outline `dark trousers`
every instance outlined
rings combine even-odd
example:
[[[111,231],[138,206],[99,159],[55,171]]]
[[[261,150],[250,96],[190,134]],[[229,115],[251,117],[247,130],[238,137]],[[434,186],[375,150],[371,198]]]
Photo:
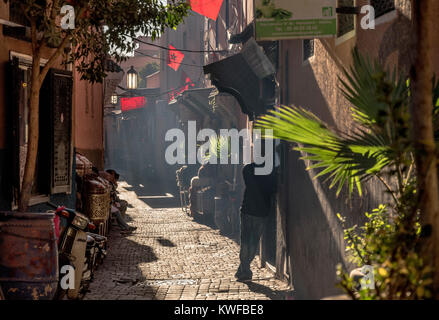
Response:
[[[267,218],[265,217],[259,217],[241,213],[241,217],[240,252],[240,266],[237,273],[251,273],[250,269],[250,265],[252,261],[255,257],[258,249],[260,239],[263,233],[266,224]]]

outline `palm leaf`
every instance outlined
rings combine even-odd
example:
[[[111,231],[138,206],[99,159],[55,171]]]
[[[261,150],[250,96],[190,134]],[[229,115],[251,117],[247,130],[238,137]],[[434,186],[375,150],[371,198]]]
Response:
[[[330,182],[330,188],[337,187],[337,195],[341,190],[346,184],[351,195],[355,187],[361,196],[361,183],[371,177],[383,175],[387,168],[398,166],[411,162],[410,154],[411,150],[410,117],[409,109],[410,87],[407,78],[397,73],[396,68],[390,72],[378,63],[362,56],[355,48],[352,53],[353,63],[349,70],[343,69],[343,78],[339,77],[341,91],[351,106],[352,116],[358,127],[350,128],[349,133],[334,132],[316,116],[311,112],[302,108],[282,106],[257,119],[255,126],[257,128],[273,130],[271,134],[267,133],[264,138],[274,138],[297,143],[296,149],[304,153],[302,159],[310,160],[311,164],[307,169],[314,169],[318,170],[315,178],[325,176]],[[436,141],[439,141],[439,81],[433,80],[433,99]]]
[[[337,186],[337,195],[341,192],[343,185],[347,184],[351,194],[355,187],[360,195],[362,191],[360,180],[383,169],[388,162],[386,155],[388,151],[384,140],[363,130],[359,130],[350,136],[343,137],[329,129],[327,125],[312,113],[302,108],[282,106],[259,118],[254,127],[262,129],[271,129],[273,133],[269,136],[265,134],[264,138],[276,138],[300,144],[295,149],[304,153],[303,159],[310,160],[313,164],[306,169],[320,169],[315,178],[327,175],[330,182],[330,188]]]

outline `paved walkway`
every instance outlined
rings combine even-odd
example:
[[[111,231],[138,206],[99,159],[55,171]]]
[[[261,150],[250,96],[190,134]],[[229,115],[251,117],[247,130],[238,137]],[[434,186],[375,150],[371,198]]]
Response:
[[[232,299],[236,300],[283,299],[288,288],[285,284],[275,279],[270,271],[257,268],[257,259],[252,263],[253,279],[247,282],[237,282],[233,277],[238,266],[239,245],[234,241],[219,234],[219,232],[194,221],[178,208],[151,208],[132,191],[126,183],[121,183],[119,187],[121,198],[127,200],[131,205],[127,212],[129,224],[137,227],[136,231],[129,235],[120,235],[118,228],[114,227],[109,238],[109,248],[107,257],[96,273],[89,292],[84,299],[89,300],[125,299],[132,300],[201,300]]]

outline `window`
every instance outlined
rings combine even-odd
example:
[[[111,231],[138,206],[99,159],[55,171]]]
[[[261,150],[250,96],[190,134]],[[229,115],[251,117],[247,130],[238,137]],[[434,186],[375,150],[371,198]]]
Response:
[[[22,5],[14,1],[13,1],[9,3],[9,20],[12,22],[25,26],[30,26],[30,23],[25,16],[20,7]]]
[[[393,0],[370,0],[370,5],[374,7],[375,11],[375,17],[377,18],[384,15],[385,14],[395,10],[395,1]]]
[[[307,39],[303,40],[303,61],[305,61],[314,56],[314,39]]]
[[[10,66],[11,74],[11,101],[8,103],[10,108],[12,108],[13,126],[12,131],[14,142],[14,170],[15,176],[13,184],[16,190],[13,194],[17,196],[22,184],[27,153],[29,136],[28,128],[29,124],[30,85],[31,73],[31,57],[21,55],[20,57],[14,56]],[[36,167],[36,173],[32,190],[32,197],[36,197],[49,194],[49,189],[45,179],[43,179],[40,173],[43,170],[44,164],[48,162],[47,153],[42,152],[38,152]],[[40,132],[40,141],[45,141],[48,137],[44,135],[44,132]]]
[[[72,155],[71,135],[72,85],[73,87],[71,72],[51,69],[42,86],[40,93],[40,107],[39,120],[40,134],[35,177],[30,205],[46,201],[49,194],[62,193],[69,193],[71,189]],[[12,133],[14,141],[13,155],[14,161],[14,195],[18,195],[22,183],[29,139],[28,129],[29,125],[30,86],[31,64],[31,57],[11,53],[10,71],[11,75],[11,95],[7,105],[11,110]],[[15,201],[19,200],[15,197]]]
[[[353,14],[338,14],[337,17],[337,37],[341,37],[345,35],[354,30],[355,26],[355,18]],[[341,7],[353,7],[354,5],[354,0],[338,0],[338,6]]]
[[[30,23],[22,12],[20,6],[21,5],[17,2],[14,1],[9,3],[9,21],[26,27],[13,27],[5,25],[3,27],[3,35],[27,41],[31,40],[30,39],[30,31],[25,28],[30,27]]]

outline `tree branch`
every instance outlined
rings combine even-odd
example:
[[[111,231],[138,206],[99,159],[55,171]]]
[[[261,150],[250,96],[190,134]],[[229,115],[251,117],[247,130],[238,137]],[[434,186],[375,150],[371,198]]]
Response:
[[[57,59],[61,54],[63,51],[65,47],[69,42],[71,38],[71,34],[67,34],[62,41],[60,45],[56,50],[54,54],[50,57],[47,63],[43,68],[41,71],[39,78],[40,82],[42,83],[49,70],[55,65]]]
[[[62,53],[64,49],[69,42],[71,40],[72,36],[68,31],[66,35],[64,38],[61,43],[58,47],[55,52],[49,59],[49,60],[42,70],[40,75],[40,79],[41,83],[42,83],[50,68],[52,68],[55,64],[57,59]],[[75,18],[75,23],[77,22],[79,17],[83,14],[86,8],[85,7],[81,7],[78,13]]]
[[[395,202],[396,205],[398,202],[398,200],[394,192],[390,187],[388,183],[380,176],[378,174],[374,175],[381,181],[388,191],[392,196]]]

